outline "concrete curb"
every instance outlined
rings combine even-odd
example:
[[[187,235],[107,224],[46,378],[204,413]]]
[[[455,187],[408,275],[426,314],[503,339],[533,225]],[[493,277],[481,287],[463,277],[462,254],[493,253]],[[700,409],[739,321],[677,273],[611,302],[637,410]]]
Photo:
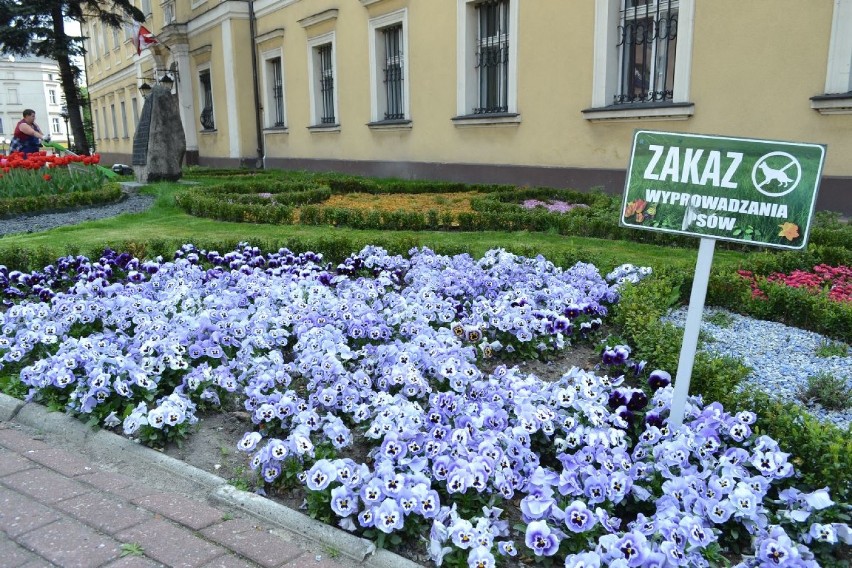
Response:
[[[11,421],[17,414],[25,403],[22,401],[4,394],[0,393],[0,421]]]
[[[230,485],[225,485],[214,490],[211,496],[212,500],[238,508],[252,515],[267,519],[275,518],[278,524],[285,526],[288,530],[310,539],[317,540],[354,560],[361,562],[375,551],[375,545],[369,541],[355,536],[320,522],[294,510],[252,493],[240,490]]]
[[[255,494],[239,490],[229,484],[222,478],[106,430],[90,428],[76,418],[57,412],[51,412],[41,405],[24,402],[0,393],[0,420],[17,423],[43,433],[48,433],[105,461],[131,462],[135,464],[146,464],[168,472],[204,489],[209,500],[242,510],[259,519],[338,551],[369,568],[421,568],[423,566],[386,550],[377,550],[372,542],[315,520],[299,512]]]

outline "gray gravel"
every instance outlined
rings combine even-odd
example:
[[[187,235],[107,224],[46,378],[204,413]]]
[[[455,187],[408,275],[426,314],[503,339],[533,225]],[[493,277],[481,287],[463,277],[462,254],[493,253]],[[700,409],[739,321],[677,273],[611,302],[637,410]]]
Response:
[[[132,193],[127,198],[119,202],[105,205],[82,208],[70,211],[42,214],[6,219],[0,219],[0,236],[18,233],[26,233],[42,231],[58,227],[111,217],[126,213],[138,213],[149,210],[157,196]]]
[[[701,329],[706,340],[699,348],[711,353],[737,358],[752,369],[746,383],[788,401],[793,401],[806,407],[809,412],[818,418],[844,428],[852,424],[852,408],[836,411],[830,411],[817,404],[805,404],[797,398],[798,390],[807,384],[808,377],[823,373],[845,380],[848,388],[852,388],[852,348],[847,347],[846,356],[819,357],[816,351],[823,345],[836,343],[819,334],[773,322],[758,320],[716,308],[706,308]],[[666,319],[681,327],[685,326],[686,308],[673,311]],[[720,313],[727,315],[717,319],[729,319],[730,325],[715,325],[707,320]]]

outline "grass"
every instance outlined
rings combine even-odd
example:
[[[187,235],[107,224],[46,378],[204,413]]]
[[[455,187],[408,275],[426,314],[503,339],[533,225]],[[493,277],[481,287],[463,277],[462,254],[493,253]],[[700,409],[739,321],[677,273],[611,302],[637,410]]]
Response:
[[[845,343],[841,341],[823,340],[820,345],[816,350],[815,354],[819,357],[827,358],[832,356],[845,357],[848,352],[849,346]]]
[[[123,543],[120,547],[120,557],[133,556],[144,556],[144,550],[141,544],[137,543]]]
[[[715,312],[706,317],[707,322],[721,328],[727,328],[731,326],[735,318],[731,314],[724,312]]]
[[[193,217],[178,209],[174,203],[174,193],[185,186],[174,183],[158,183],[145,188],[143,192],[157,196],[154,206],[145,213],[125,215],[37,233],[0,236],[0,255],[5,250],[20,248],[29,250],[46,249],[57,257],[73,251],[90,251],[110,246],[118,249],[125,248],[126,243],[141,243],[162,240],[186,242],[227,242],[246,241],[258,243],[282,242],[288,239],[323,239],[346,238],[362,242],[386,242],[390,238],[404,239],[415,245],[448,250],[463,250],[476,257],[495,247],[510,247],[514,250],[520,249],[526,254],[541,254],[549,258],[560,258],[567,254],[576,259],[594,259],[601,269],[606,271],[625,262],[649,266],[656,270],[666,267],[693,270],[696,262],[698,240],[694,248],[676,248],[624,241],[564,236],[549,233],[488,231],[467,233],[461,232],[402,231],[390,234],[386,231],[293,225],[267,225],[225,222]],[[735,268],[747,257],[747,252],[716,250],[713,265]]]

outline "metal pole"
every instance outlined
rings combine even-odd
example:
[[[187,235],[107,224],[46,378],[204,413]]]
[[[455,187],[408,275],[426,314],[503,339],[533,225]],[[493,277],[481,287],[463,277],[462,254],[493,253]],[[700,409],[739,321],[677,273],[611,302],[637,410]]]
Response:
[[[715,239],[701,238],[692,287],[681,351],[678,366],[668,424],[672,431],[679,430],[683,423],[686,400],[688,394],[697,345],[703,310],[715,246]]]
[[[253,75],[253,87],[255,114],[255,122],[257,141],[257,152],[256,169],[264,169],[264,141],[261,118],[261,105],[259,87],[256,35],[256,17],[254,9],[254,0],[248,0],[250,32],[252,69]]]

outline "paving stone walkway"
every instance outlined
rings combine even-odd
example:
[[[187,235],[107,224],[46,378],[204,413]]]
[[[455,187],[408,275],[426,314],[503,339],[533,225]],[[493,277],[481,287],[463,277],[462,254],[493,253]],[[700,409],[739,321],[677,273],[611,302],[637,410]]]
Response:
[[[243,514],[151,484],[126,466],[124,471],[111,471],[110,464],[96,463],[89,457],[64,448],[61,443],[6,422],[0,422],[0,566],[7,568],[48,566],[134,568],[167,566],[221,568],[235,567],[354,568],[358,563],[317,546],[311,547],[285,531]]]

